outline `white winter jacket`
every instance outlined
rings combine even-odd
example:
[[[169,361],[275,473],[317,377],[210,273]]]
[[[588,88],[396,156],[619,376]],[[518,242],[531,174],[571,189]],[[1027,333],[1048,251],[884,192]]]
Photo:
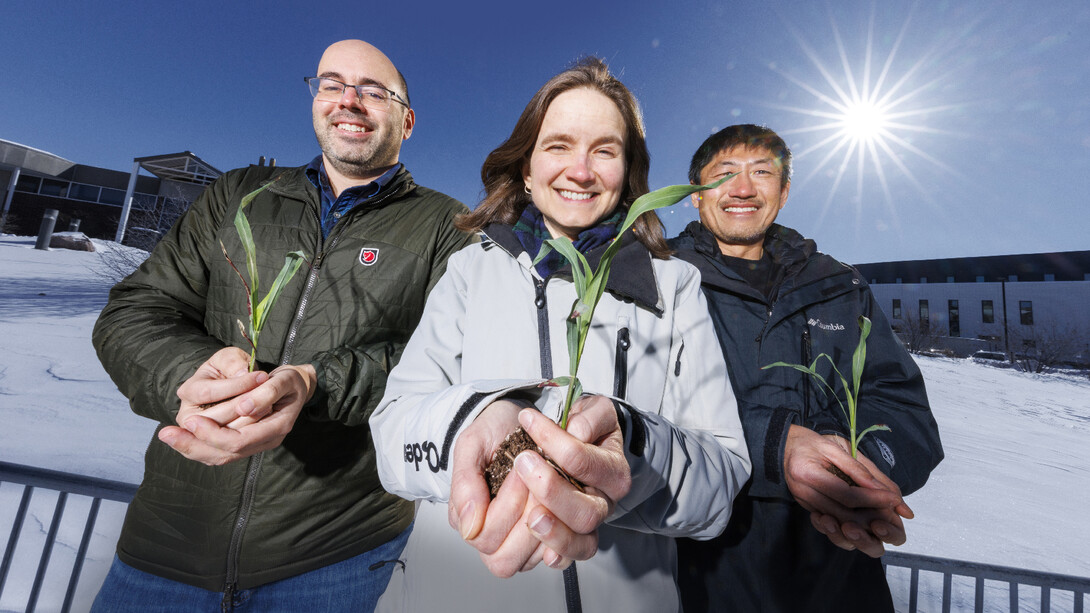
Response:
[[[491,402],[514,391],[536,390],[542,379],[568,374],[565,320],[576,297],[570,276],[554,275],[542,281],[508,225],[486,228],[487,240],[456,253],[429,298],[420,323],[389,379],[383,400],[370,419],[382,485],[392,493],[421,501],[403,560],[379,606],[379,611],[566,611],[563,573],[541,565],[507,580],[491,576],[476,553],[447,522],[452,447],[459,433]],[[582,611],[666,612],[679,610],[674,536],[710,539],[725,529],[735,495],[749,477],[750,463],[729,378],[694,267],[677,259],[654,260],[643,246],[629,239],[614,260],[607,289],[596,309],[578,374],[585,391],[620,398],[628,410],[624,445],[632,471],[632,488],[599,531],[599,550],[592,559],[575,564]],[[539,410],[558,420],[563,388],[550,388],[537,402]],[[595,265],[601,250],[587,257]]]

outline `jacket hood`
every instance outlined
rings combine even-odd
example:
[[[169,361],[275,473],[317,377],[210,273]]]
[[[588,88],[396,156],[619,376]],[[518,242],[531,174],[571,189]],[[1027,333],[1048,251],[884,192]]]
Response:
[[[613,259],[605,290],[624,299],[632,300],[658,315],[663,313],[664,309],[649,250],[630,233],[626,233],[620,238],[621,246]],[[507,224],[493,223],[483,229],[485,239],[499,246],[517,260],[526,251],[513,231],[512,226]],[[609,244],[597,247],[584,255],[592,269],[596,269]],[[572,277],[570,264],[566,263],[558,274],[568,279]],[[537,254],[527,254],[529,261]]]

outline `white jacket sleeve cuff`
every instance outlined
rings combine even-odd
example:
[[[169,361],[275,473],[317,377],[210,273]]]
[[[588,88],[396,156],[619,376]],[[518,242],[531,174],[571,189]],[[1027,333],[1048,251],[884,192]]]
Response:
[[[372,415],[369,422],[376,449],[376,459],[380,478],[385,490],[407,499],[424,499],[437,502],[447,502],[450,492],[453,447],[458,436],[490,403],[514,392],[535,390],[543,380],[483,380],[449,387],[431,394],[408,394],[392,399],[386,397]]]

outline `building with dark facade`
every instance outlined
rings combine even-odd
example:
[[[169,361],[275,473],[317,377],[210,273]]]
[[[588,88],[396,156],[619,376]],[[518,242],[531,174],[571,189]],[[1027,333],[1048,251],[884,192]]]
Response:
[[[207,185],[223,173],[189,152],[136,158],[131,173],[75,163],[50,153],[0,139],[0,198],[4,232],[26,235],[37,235],[44,212],[50,209],[59,211],[55,231],[76,229],[93,238],[117,240],[144,247],[154,244]],[[152,175],[141,174],[142,170]]]
[[[863,264],[855,266],[868,281],[881,306],[903,338],[925,326],[934,329],[938,346],[964,356],[978,349],[1017,354],[1063,346],[1064,360],[1090,364],[1090,251],[1063,252],[889,262]]]

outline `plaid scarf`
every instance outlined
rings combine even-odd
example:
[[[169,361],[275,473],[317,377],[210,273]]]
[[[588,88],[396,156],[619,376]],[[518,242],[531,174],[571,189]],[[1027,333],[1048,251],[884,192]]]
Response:
[[[544,217],[534,204],[529,203],[512,229],[520,243],[532,259],[536,258],[544,241],[552,237],[545,224]],[[616,237],[618,229],[626,213],[624,208],[618,206],[614,212],[593,226],[580,232],[573,244],[576,250],[585,255],[594,248],[607,244]],[[535,267],[541,277],[546,278],[564,268],[569,263],[557,250],[551,250]]]

